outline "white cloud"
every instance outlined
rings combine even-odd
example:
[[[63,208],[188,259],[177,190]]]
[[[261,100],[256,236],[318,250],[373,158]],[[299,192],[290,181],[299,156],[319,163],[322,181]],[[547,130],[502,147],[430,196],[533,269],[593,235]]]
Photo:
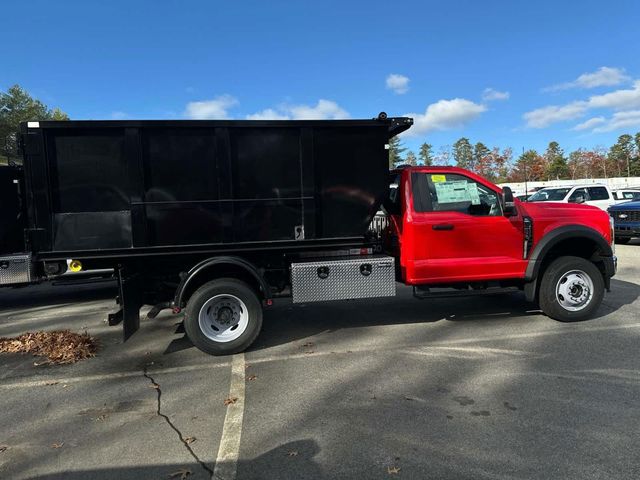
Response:
[[[560,106],[554,105],[533,110],[524,114],[523,117],[527,123],[527,126],[533,128],[543,128],[555,123],[582,117],[588,109],[588,102],[582,101],[576,101],[565,105]]]
[[[625,70],[620,68],[608,67],[601,67],[594,72],[586,73],[579,76],[576,80],[551,86],[542,90],[547,91],[557,91],[575,88],[583,88],[585,89],[603,86],[613,86],[621,84],[630,80],[629,76],[625,74]]]
[[[209,100],[189,102],[186,107],[184,114],[187,117],[191,119],[224,119],[228,118],[228,110],[238,104],[238,100],[234,97],[229,95],[221,95]]]
[[[315,106],[301,105],[287,106],[286,109],[290,114],[293,119],[340,119],[349,118],[349,113],[340,107],[336,102],[324,99],[320,99]]]
[[[604,94],[590,97],[589,100],[589,106],[592,108],[610,108],[618,110],[625,110],[629,109],[640,108],[640,80],[636,80],[631,89],[624,89],[618,90]]]
[[[439,100],[438,102],[428,105],[424,114],[414,113],[409,113],[405,115],[414,118],[414,127],[407,131],[407,136],[417,135],[436,130],[444,130],[463,126],[476,118],[487,109],[486,106],[461,98],[455,98],[450,100]]]
[[[545,128],[552,124],[564,121],[576,119],[584,116],[589,110],[598,109],[605,109],[621,111],[637,109],[640,109],[640,80],[636,80],[631,88],[617,90],[604,94],[598,95],[594,95],[585,100],[574,101],[564,105],[553,105],[544,107],[527,112],[523,115],[528,127],[535,128]],[[581,130],[589,129],[581,124],[574,127],[574,129]]]
[[[120,111],[113,111],[111,114],[111,119],[116,120],[123,120],[129,118],[129,116],[126,112]]]
[[[405,94],[409,89],[409,83],[410,79],[404,75],[398,74],[389,74],[386,79],[386,88],[391,90],[397,94]]]
[[[628,111],[622,111],[614,113],[612,117],[603,125],[592,130],[596,133],[603,132],[607,132],[620,129],[629,128],[636,128],[640,127],[640,110],[630,110]]]
[[[487,101],[506,100],[510,98],[510,93],[506,91],[499,91],[492,88],[486,88],[482,94],[482,100],[486,102]]]
[[[246,116],[246,119],[251,120],[287,120],[291,118],[287,114],[279,112],[273,109],[269,108]]]
[[[291,119],[298,120],[311,119],[315,120],[336,119],[342,119],[349,118],[349,113],[332,100],[321,99],[314,105],[290,105],[286,104],[280,105],[277,109],[269,108],[253,114],[247,115],[246,119],[255,120],[284,120]]]
[[[595,117],[587,120],[573,127],[572,130],[579,131],[590,130],[597,126],[602,124],[606,122],[605,118],[601,116]]]

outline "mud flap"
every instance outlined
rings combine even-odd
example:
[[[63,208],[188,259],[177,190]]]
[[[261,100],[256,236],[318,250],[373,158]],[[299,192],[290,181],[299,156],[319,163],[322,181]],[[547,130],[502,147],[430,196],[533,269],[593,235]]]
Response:
[[[143,296],[143,285],[142,276],[137,273],[128,275],[123,267],[117,269],[117,275],[119,294],[117,301],[121,308],[118,311],[108,315],[108,321],[109,325],[116,325],[123,322],[123,340],[126,341],[139,329],[140,321],[140,308],[144,305]]]

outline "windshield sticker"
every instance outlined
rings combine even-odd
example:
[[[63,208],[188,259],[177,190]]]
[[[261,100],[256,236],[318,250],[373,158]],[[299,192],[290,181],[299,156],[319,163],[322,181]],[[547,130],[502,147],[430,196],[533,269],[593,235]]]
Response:
[[[446,176],[442,174],[435,174],[430,176],[433,183],[446,182]]]
[[[441,182],[435,183],[436,192],[438,203],[450,203],[469,202],[473,205],[480,205],[480,199],[477,184],[464,181],[445,181]]]

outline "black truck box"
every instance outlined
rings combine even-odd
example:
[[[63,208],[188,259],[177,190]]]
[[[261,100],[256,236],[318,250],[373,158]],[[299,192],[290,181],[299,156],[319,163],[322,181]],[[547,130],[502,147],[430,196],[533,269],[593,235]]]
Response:
[[[23,124],[21,131],[26,189],[28,251],[44,258],[74,258],[151,253],[171,249],[242,247],[274,247],[312,242],[316,245],[338,240],[362,238],[388,190],[388,143],[390,137],[410,127],[411,119],[381,117],[371,120],[310,121],[101,121],[31,122]]]

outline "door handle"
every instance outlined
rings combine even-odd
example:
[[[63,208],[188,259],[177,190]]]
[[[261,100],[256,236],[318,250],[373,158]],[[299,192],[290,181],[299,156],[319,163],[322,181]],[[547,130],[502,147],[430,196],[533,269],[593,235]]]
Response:
[[[433,230],[452,230],[454,229],[454,225],[452,224],[436,224],[432,225],[432,227]]]

